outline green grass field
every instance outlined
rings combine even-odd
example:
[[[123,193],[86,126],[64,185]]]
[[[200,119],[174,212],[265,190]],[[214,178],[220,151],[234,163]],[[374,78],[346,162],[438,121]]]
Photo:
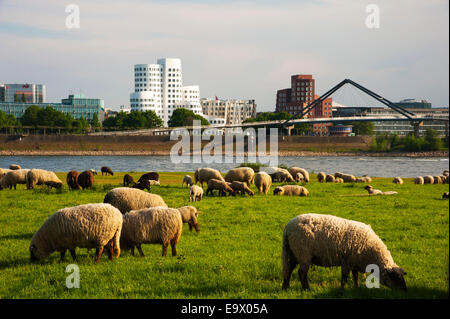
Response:
[[[0,190],[0,298],[258,298],[447,298],[449,274],[449,201],[441,199],[443,192],[449,190],[449,185],[414,185],[411,179],[405,179],[405,185],[395,185],[387,178],[375,178],[371,184],[384,191],[395,190],[400,194],[391,196],[351,197],[356,194],[365,194],[364,184],[319,184],[313,174],[311,183],[305,185],[310,192],[310,197],[287,197],[256,195],[252,197],[204,197],[202,201],[193,204],[202,212],[199,217],[200,233],[190,232],[186,223],[177,249],[178,257],[161,256],[161,245],[143,245],[145,257],[133,257],[128,250],[111,263],[104,254],[99,264],[94,263],[94,250],[77,249],[81,288],[66,288],[66,266],[73,263],[69,253],[61,263],[56,252],[43,262],[31,263],[28,249],[31,237],[48,217],[61,208],[88,203],[102,202],[107,191],[121,184],[124,173],[118,173],[111,177],[95,176],[95,189],[83,191],[69,191],[66,184],[62,191],[40,187],[27,191],[24,185],[18,185],[17,190]],[[295,270],[291,282],[291,287],[286,291],[281,290],[281,243],[283,228],[291,218],[304,213],[330,214],[370,224],[390,250],[395,262],[406,271],[407,292],[393,291],[387,288],[369,289],[362,283],[361,288],[354,288],[351,278],[346,289],[340,289],[340,268],[313,267],[309,273],[311,291],[303,291]],[[180,188],[184,173],[160,173],[161,186],[153,186],[152,192],[161,195],[170,207],[189,205],[187,188]],[[135,180],[142,174],[132,173]],[[58,176],[65,181],[65,172]]]

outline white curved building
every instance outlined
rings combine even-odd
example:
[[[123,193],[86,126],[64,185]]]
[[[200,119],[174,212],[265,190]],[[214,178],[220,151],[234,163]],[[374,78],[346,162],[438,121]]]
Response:
[[[181,60],[176,58],[163,58],[157,60],[157,64],[136,64],[134,67],[135,80],[134,78],[135,87],[134,92],[130,94],[130,105],[131,111],[143,111],[152,110],[162,119],[165,127],[175,108],[183,107],[192,110],[194,113],[202,115],[202,108],[200,104],[200,98],[199,87],[195,85],[183,87],[182,76]]]

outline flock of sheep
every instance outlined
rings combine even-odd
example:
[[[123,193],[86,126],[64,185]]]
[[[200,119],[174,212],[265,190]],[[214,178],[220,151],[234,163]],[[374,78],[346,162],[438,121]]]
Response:
[[[96,249],[95,259],[98,263],[105,248],[110,260],[119,257],[121,250],[130,250],[133,256],[135,247],[143,257],[142,244],[153,243],[162,244],[162,255],[166,256],[169,244],[172,250],[172,256],[176,256],[176,246],[182,233],[183,223],[188,223],[189,229],[199,231],[198,216],[200,212],[194,206],[185,206],[177,208],[169,208],[161,196],[147,192],[154,185],[159,185],[159,173],[151,172],[141,176],[136,183],[128,173],[123,180],[124,187],[113,188],[105,195],[103,203],[81,205],[62,209],[50,216],[33,236],[29,247],[31,260],[42,260],[55,251],[60,252],[62,261],[67,250],[76,258],[75,247]],[[393,260],[388,248],[369,226],[363,223],[330,215],[312,214],[303,214],[292,219],[284,228],[282,244],[283,278],[283,289],[288,288],[291,275],[295,267],[299,265],[299,278],[304,289],[309,289],[307,275],[310,265],[317,265],[326,267],[341,266],[341,285],[344,286],[351,270],[355,285],[359,286],[358,273],[365,273],[367,264],[377,264],[380,268],[380,283],[388,287],[406,290],[405,273]],[[206,195],[214,196],[216,190],[219,196],[255,195],[249,186],[254,183],[259,193],[267,195],[273,182],[295,182],[310,183],[309,173],[305,169],[294,167],[287,169],[271,167],[256,173],[250,167],[239,167],[230,170],[224,177],[218,170],[211,168],[200,168],[195,171],[194,179],[189,175],[183,176],[182,187],[186,184],[189,188],[189,201],[201,201],[203,196],[203,183],[207,184]],[[26,170],[17,165],[11,165],[10,169],[0,169],[0,189],[8,187],[15,188],[17,184],[26,184],[28,190],[38,185],[61,188],[63,183],[53,172],[37,169]],[[67,184],[72,189],[88,188],[92,186],[96,173],[94,169],[80,173],[71,170],[67,175]],[[358,177],[338,172],[333,175],[320,172],[317,176],[318,182],[345,183],[369,183],[373,180],[369,176]],[[308,196],[309,192],[304,186],[289,184],[275,187],[273,194],[288,196]],[[414,184],[436,184],[449,183],[449,172],[445,171],[442,176],[428,176],[415,178]],[[370,195],[379,195],[384,193],[367,184],[365,188]],[[101,167],[102,174],[115,175],[110,167]],[[395,177],[392,183],[403,184],[401,177]],[[448,199],[448,191],[443,197]]]

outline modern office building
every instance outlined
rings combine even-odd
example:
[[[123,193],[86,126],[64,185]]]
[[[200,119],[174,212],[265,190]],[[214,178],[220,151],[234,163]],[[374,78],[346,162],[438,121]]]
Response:
[[[202,98],[200,101],[203,113],[205,117],[218,118],[224,119],[225,123],[223,124],[240,124],[247,119],[256,117],[256,106],[255,100],[229,99],[224,100],[216,98],[214,99],[210,99]]]
[[[130,107],[131,111],[140,111],[153,110],[163,121],[165,127],[174,110],[181,107],[188,108],[197,114],[202,115],[200,106],[199,95],[199,86],[189,86],[183,87],[181,61],[180,59],[172,58],[163,58],[157,60],[157,64],[136,64],[134,67],[134,92],[130,94]]]
[[[39,84],[0,84],[0,102],[13,102],[36,103],[45,103],[46,99],[46,89],[45,85]]]
[[[400,101],[395,103],[395,104],[400,106],[404,108],[424,109],[428,109],[432,108],[432,103],[425,100],[407,99],[405,99]]]

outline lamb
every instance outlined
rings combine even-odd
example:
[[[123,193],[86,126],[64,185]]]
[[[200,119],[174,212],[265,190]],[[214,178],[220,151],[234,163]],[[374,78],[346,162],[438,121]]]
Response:
[[[424,181],[424,184],[434,184],[434,180],[433,176],[425,176],[423,177]]]
[[[296,185],[286,185],[282,186],[276,187],[273,193],[275,195],[294,196],[308,196],[309,194],[308,190],[305,187]]]
[[[370,185],[368,185],[363,188],[366,189],[370,195],[379,195],[381,194],[382,196],[383,192],[381,190],[375,189]]]
[[[79,172],[74,170],[72,170],[68,172],[66,179],[67,185],[68,185],[70,189],[76,190],[81,189],[80,185],[78,183]]]
[[[176,247],[182,233],[183,223],[181,213],[178,209],[163,207],[153,207],[144,209],[130,211],[123,216],[123,224],[120,239],[120,246],[124,251],[131,249],[132,256],[134,253],[134,247],[136,246],[141,256],[145,257],[140,244],[153,243],[157,243],[162,244],[162,256],[166,256],[169,243],[172,248],[172,256],[177,256]]]
[[[27,189],[33,189],[35,185],[40,185],[44,184],[50,187],[52,187],[60,189],[62,186],[62,181],[58,178],[54,172],[40,169],[32,169],[28,171],[26,181]]]
[[[102,166],[104,167],[101,167],[102,176],[103,176],[105,172],[106,176],[108,176],[108,174],[112,176],[114,175],[114,173],[111,168],[107,166]]]
[[[141,176],[138,181],[139,182],[143,180],[152,180],[160,182],[159,181],[159,174],[156,172],[148,172],[150,173],[146,173]]]
[[[153,207],[160,206],[164,207],[168,207],[161,196],[143,191],[135,188],[120,187],[113,189],[106,194],[104,198],[104,203],[108,203],[119,209],[122,214],[124,214],[132,210],[136,210]]]
[[[196,185],[192,185],[190,188],[189,193],[189,201],[199,201],[202,199],[203,195],[203,189],[200,187]]]
[[[83,190],[89,188],[91,188],[94,183],[94,178],[92,172],[89,170],[81,173],[80,174],[78,177],[78,183]]]
[[[335,178],[335,183],[344,183],[344,180],[342,178],[338,177]]]
[[[392,182],[395,184],[403,185],[402,184],[404,183],[402,178],[400,177],[395,177]]]
[[[131,175],[127,174],[125,174],[123,178],[123,185],[124,187],[128,187],[130,185],[135,183],[133,177]]]
[[[414,183],[417,184],[423,185],[424,183],[424,178],[421,176],[419,176],[415,178]]]
[[[226,182],[232,182],[236,181],[241,182],[245,182],[249,187],[253,182],[253,181],[255,173],[253,169],[249,167],[236,167],[238,168],[230,169],[224,178]]]
[[[194,175],[196,185],[199,181],[201,185],[203,188],[203,182],[209,183],[207,182],[211,179],[214,179],[222,181],[225,181],[221,174],[218,170],[210,168],[200,168],[195,171],[195,177]]]
[[[290,167],[288,170],[289,173],[293,176],[294,176],[298,173],[300,173],[302,174],[304,178],[303,180],[307,183],[309,183],[310,179],[309,174],[305,169],[297,167]]]
[[[265,172],[259,172],[255,174],[254,180],[255,186],[258,188],[258,192],[261,193],[267,194],[271,186],[272,182],[270,175]]]
[[[442,199],[449,199],[449,192],[444,192],[442,196]]]
[[[392,289],[398,288],[406,291],[406,284],[404,278],[406,272],[395,263],[387,247],[371,228],[370,226],[359,222],[330,215],[312,214],[304,214],[293,218],[285,227],[283,232],[282,249],[283,277],[283,290],[288,288],[292,272],[299,263],[299,276],[303,289],[310,289],[307,274],[311,264],[326,267],[341,266],[341,284],[343,288],[348,279],[349,272],[352,271],[353,278],[355,286],[359,286],[358,272],[365,273],[368,265],[375,265],[379,267],[380,283]]]
[[[254,193],[246,184],[247,183],[237,181],[233,181],[231,184],[231,188],[233,189],[234,193],[239,193],[242,195],[240,196],[245,196],[246,193],[253,197]]]
[[[194,183],[191,176],[189,175],[185,175],[182,182],[182,187],[183,187],[185,183],[188,186],[186,187],[190,187],[195,184]]]
[[[17,164],[11,164],[9,167],[10,170],[17,170],[21,169],[21,166]]]
[[[66,250],[69,250],[74,260],[76,259],[75,251],[76,247],[85,248],[96,248],[96,254],[95,261],[98,263],[105,247],[111,261],[114,256],[119,258],[120,250],[119,240],[122,228],[122,214],[115,208],[108,204],[98,203],[100,204],[86,204],[62,209],[50,216],[33,236],[31,242],[29,249],[32,260],[41,260],[46,258],[55,251],[60,252],[63,261]]]
[[[326,174],[323,172],[321,172],[317,174],[317,178],[319,182],[324,182],[326,179]]]
[[[13,170],[10,169],[6,169],[0,168],[0,179],[9,172]]]
[[[440,176],[435,176],[433,177],[434,181],[434,184],[442,184],[442,181]]]
[[[234,196],[234,191],[227,183],[227,182],[217,179],[210,179],[209,181],[208,179],[206,194],[207,196],[210,192],[211,196],[215,195],[213,193],[214,190],[218,190],[219,195],[222,196],[226,196],[226,192],[230,193],[229,194]]]
[[[137,183],[135,183],[132,187],[132,188],[136,188],[142,190],[147,189],[149,192],[151,189],[151,181],[149,180],[144,179]]]
[[[26,184],[27,182],[27,174],[29,171],[29,169],[20,169],[18,170],[12,170],[7,173],[1,178],[0,183],[0,190],[4,188],[8,188],[8,186],[11,190],[13,186],[15,190],[17,184]]]
[[[325,178],[325,181],[328,182],[334,183],[335,181],[335,177],[333,175],[329,174],[327,174]]]
[[[197,218],[200,213],[194,206],[182,206],[184,207],[179,207],[178,210],[180,212],[182,219],[183,223],[188,223],[189,227],[189,229],[191,232],[193,228],[194,230],[195,228],[196,232],[199,232],[199,226]]]

